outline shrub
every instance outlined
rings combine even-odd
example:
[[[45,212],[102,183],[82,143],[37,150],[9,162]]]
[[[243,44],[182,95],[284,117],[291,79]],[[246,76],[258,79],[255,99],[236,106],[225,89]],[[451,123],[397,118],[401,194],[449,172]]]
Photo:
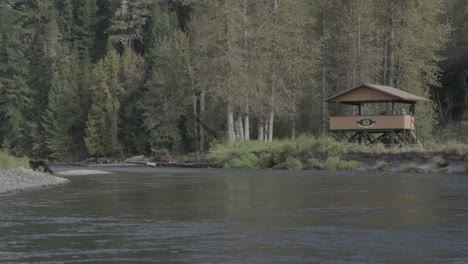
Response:
[[[0,169],[9,169],[21,167],[25,168],[29,168],[29,159],[27,158],[20,158],[14,157],[5,152],[1,151],[3,152],[0,152]]]
[[[381,160],[377,162],[376,165],[376,169],[382,171],[386,170],[387,168],[388,170],[389,164],[389,163],[385,161]]]
[[[302,165],[300,160],[295,158],[288,158],[287,160],[282,163],[275,166],[274,165],[274,169],[302,169]]]
[[[406,171],[411,172],[423,172],[423,171],[417,164],[413,162],[409,162],[406,167]]]
[[[439,156],[434,156],[432,159],[432,161],[440,167],[444,167],[448,166],[448,163],[443,157]]]
[[[267,152],[265,152],[259,154],[259,160],[258,162],[259,168],[263,169],[267,168],[271,168],[274,166],[273,157],[272,159],[272,154]]]
[[[238,158],[234,159],[228,163],[228,167],[231,168],[244,168],[253,169],[260,168],[259,166],[259,162],[260,160],[255,154],[251,153],[247,153]]]
[[[338,157],[329,157],[324,161],[324,166],[325,170],[329,170],[333,171],[340,170],[356,170],[358,167],[358,162],[353,160],[351,161],[342,160]]]
[[[306,167],[312,169],[313,169],[320,163],[318,159],[312,158],[310,160],[309,158],[306,162]]]

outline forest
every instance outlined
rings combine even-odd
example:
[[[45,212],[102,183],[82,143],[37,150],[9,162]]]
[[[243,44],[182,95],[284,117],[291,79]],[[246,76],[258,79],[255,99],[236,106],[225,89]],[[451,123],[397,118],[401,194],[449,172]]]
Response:
[[[301,133],[324,137],[328,132],[328,116],[341,110],[329,106],[323,101],[330,96],[363,83],[388,85],[431,99],[431,103],[418,104],[418,124],[427,139],[438,142],[454,141],[468,143],[468,10],[468,0],[166,0],[0,0],[0,134],[1,148],[15,154],[59,160],[104,156],[122,157],[148,153],[155,149],[166,149],[173,153],[205,152],[212,143],[239,140],[261,140],[270,142],[278,138],[294,138]]]

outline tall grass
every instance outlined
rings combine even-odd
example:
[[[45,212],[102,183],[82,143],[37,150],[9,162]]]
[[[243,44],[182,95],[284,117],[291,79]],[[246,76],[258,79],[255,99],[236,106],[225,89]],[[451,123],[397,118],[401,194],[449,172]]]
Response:
[[[213,162],[228,168],[274,168],[299,168],[299,164],[303,163],[305,167],[310,168],[314,167],[319,161],[310,159],[318,156],[324,159],[320,162],[325,165],[327,157],[339,157],[340,154],[347,153],[358,152],[378,154],[394,154],[406,152],[437,152],[454,153],[468,157],[468,144],[451,143],[441,144],[432,143],[426,148],[419,146],[388,147],[381,144],[377,144],[369,146],[339,142],[330,137],[325,137],[319,138],[309,135],[301,135],[294,141],[284,139],[282,140],[276,140],[270,143],[255,140],[247,141],[238,141],[226,143],[220,143],[212,146],[208,159]],[[332,159],[328,161],[329,169],[335,168],[339,170],[346,169],[352,170],[356,168],[356,164],[347,163],[341,159],[336,160]]]
[[[0,151],[0,169],[4,170],[6,169],[19,168],[17,167],[29,168],[29,159],[24,157],[25,158],[19,158],[12,156],[4,151]]]

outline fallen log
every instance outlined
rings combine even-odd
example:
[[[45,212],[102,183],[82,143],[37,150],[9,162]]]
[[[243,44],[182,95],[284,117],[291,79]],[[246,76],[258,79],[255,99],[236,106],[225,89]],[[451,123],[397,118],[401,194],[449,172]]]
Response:
[[[189,168],[220,168],[220,166],[216,164],[210,163],[187,163],[169,162],[153,162],[155,163],[155,167],[170,167]]]

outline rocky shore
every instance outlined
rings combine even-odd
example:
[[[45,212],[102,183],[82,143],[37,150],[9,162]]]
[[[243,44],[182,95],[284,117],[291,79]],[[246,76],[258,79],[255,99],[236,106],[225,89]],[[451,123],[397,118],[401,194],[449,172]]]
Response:
[[[58,177],[52,175],[34,171],[29,169],[19,168],[14,169],[6,170],[0,170],[0,194],[3,194],[21,191],[64,184],[70,181],[64,178]]]

